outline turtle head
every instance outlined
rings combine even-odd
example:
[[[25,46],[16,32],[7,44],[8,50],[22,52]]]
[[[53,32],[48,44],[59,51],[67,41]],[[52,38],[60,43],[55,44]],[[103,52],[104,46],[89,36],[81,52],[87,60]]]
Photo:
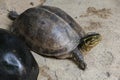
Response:
[[[88,33],[86,36],[81,39],[79,47],[82,51],[88,52],[89,51],[94,47],[100,42],[102,38],[100,34],[96,33]]]

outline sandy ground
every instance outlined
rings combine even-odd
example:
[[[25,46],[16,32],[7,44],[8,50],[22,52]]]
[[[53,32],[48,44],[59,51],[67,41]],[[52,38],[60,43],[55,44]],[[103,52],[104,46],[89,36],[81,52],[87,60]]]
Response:
[[[103,38],[99,45],[98,45],[94,48],[85,56],[85,60],[88,66],[88,68],[84,71],[80,70],[76,65],[76,64],[71,61],[67,60],[68,59],[63,60],[59,60],[48,58],[43,57],[34,53],[33,54],[39,65],[40,69],[40,73],[38,79],[39,80],[120,80],[120,13],[120,0],[45,0],[47,1],[41,0],[0,0],[0,27],[5,29],[9,29],[8,28],[12,21],[7,18],[7,14],[9,10],[15,10],[19,13],[21,13],[25,10],[31,7],[36,6],[40,4],[55,6],[60,8],[67,12],[70,16],[71,16],[83,27],[86,32],[97,32],[101,34]]]

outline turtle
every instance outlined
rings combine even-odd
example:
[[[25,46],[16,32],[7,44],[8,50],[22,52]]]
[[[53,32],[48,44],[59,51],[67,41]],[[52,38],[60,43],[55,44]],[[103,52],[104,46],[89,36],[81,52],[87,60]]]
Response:
[[[59,8],[54,6],[42,5],[41,6],[37,6],[35,7],[29,8],[20,14],[19,14],[15,11],[9,11],[8,17],[13,21],[12,25],[10,27],[10,31],[14,33],[14,34],[18,36],[23,40],[24,40],[31,50],[41,55],[49,57],[54,57],[60,59],[64,59],[68,58],[75,61],[80,69],[85,70],[87,66],[85,61],[84,60],[84,53],[89,51],[101,41],[101,36],[100,34],[95,32],[91,32],[85,33],[85,32],[81,26],[68,14],[63,10]]]
[[[26,44],[16,36],[7,30],[3,29],[0,28],[0,80],[37,80],[38,75],[39,71],[39,69],[38,65],[31,52],[30,51],[30,50]]]

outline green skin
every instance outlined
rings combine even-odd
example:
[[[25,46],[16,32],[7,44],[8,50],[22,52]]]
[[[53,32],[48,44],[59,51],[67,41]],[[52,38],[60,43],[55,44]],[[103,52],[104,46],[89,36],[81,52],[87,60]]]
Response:
[[[101,40],[102,39],[100,34],[96,33],[91,33],[89,34],[90,33],[86,34],[86,36],[81,39],[79,44],[77,48],[72,51],[72,56],[72,57],[75,61],[76,62],[77,62],[79,68],[82,68],[80,69],[85,70],[87,65],[86,64],[83,57],[84,53],[88,52],[89,51],[98,44]],[[14,11],[10,11],[8,17],[13,20],[15,20],[19,15]],[[57,58],[68,58],[65,56],[69,56],[70,58],[71,55],[65,55],[61,56],[57,56]]]

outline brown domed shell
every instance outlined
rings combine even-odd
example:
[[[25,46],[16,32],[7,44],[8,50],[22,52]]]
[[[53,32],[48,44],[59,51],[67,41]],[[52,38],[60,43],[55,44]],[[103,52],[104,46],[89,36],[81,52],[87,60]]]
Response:
[[[38,6],[40,7],[36,7],[28,9],[19,16],[14,22],[11,28],[12,31],[16,34],[23,38],[26,42],[31,48],[31,49],[37,53],[44,55],[51,56],[56,56],[61,55],[67,53],[68,53],[77,47],[79,43],[80,39],[80,38],[84,36],[84,31],[82,29],[70,16],[60,9],[55,7],[45,6]]]

